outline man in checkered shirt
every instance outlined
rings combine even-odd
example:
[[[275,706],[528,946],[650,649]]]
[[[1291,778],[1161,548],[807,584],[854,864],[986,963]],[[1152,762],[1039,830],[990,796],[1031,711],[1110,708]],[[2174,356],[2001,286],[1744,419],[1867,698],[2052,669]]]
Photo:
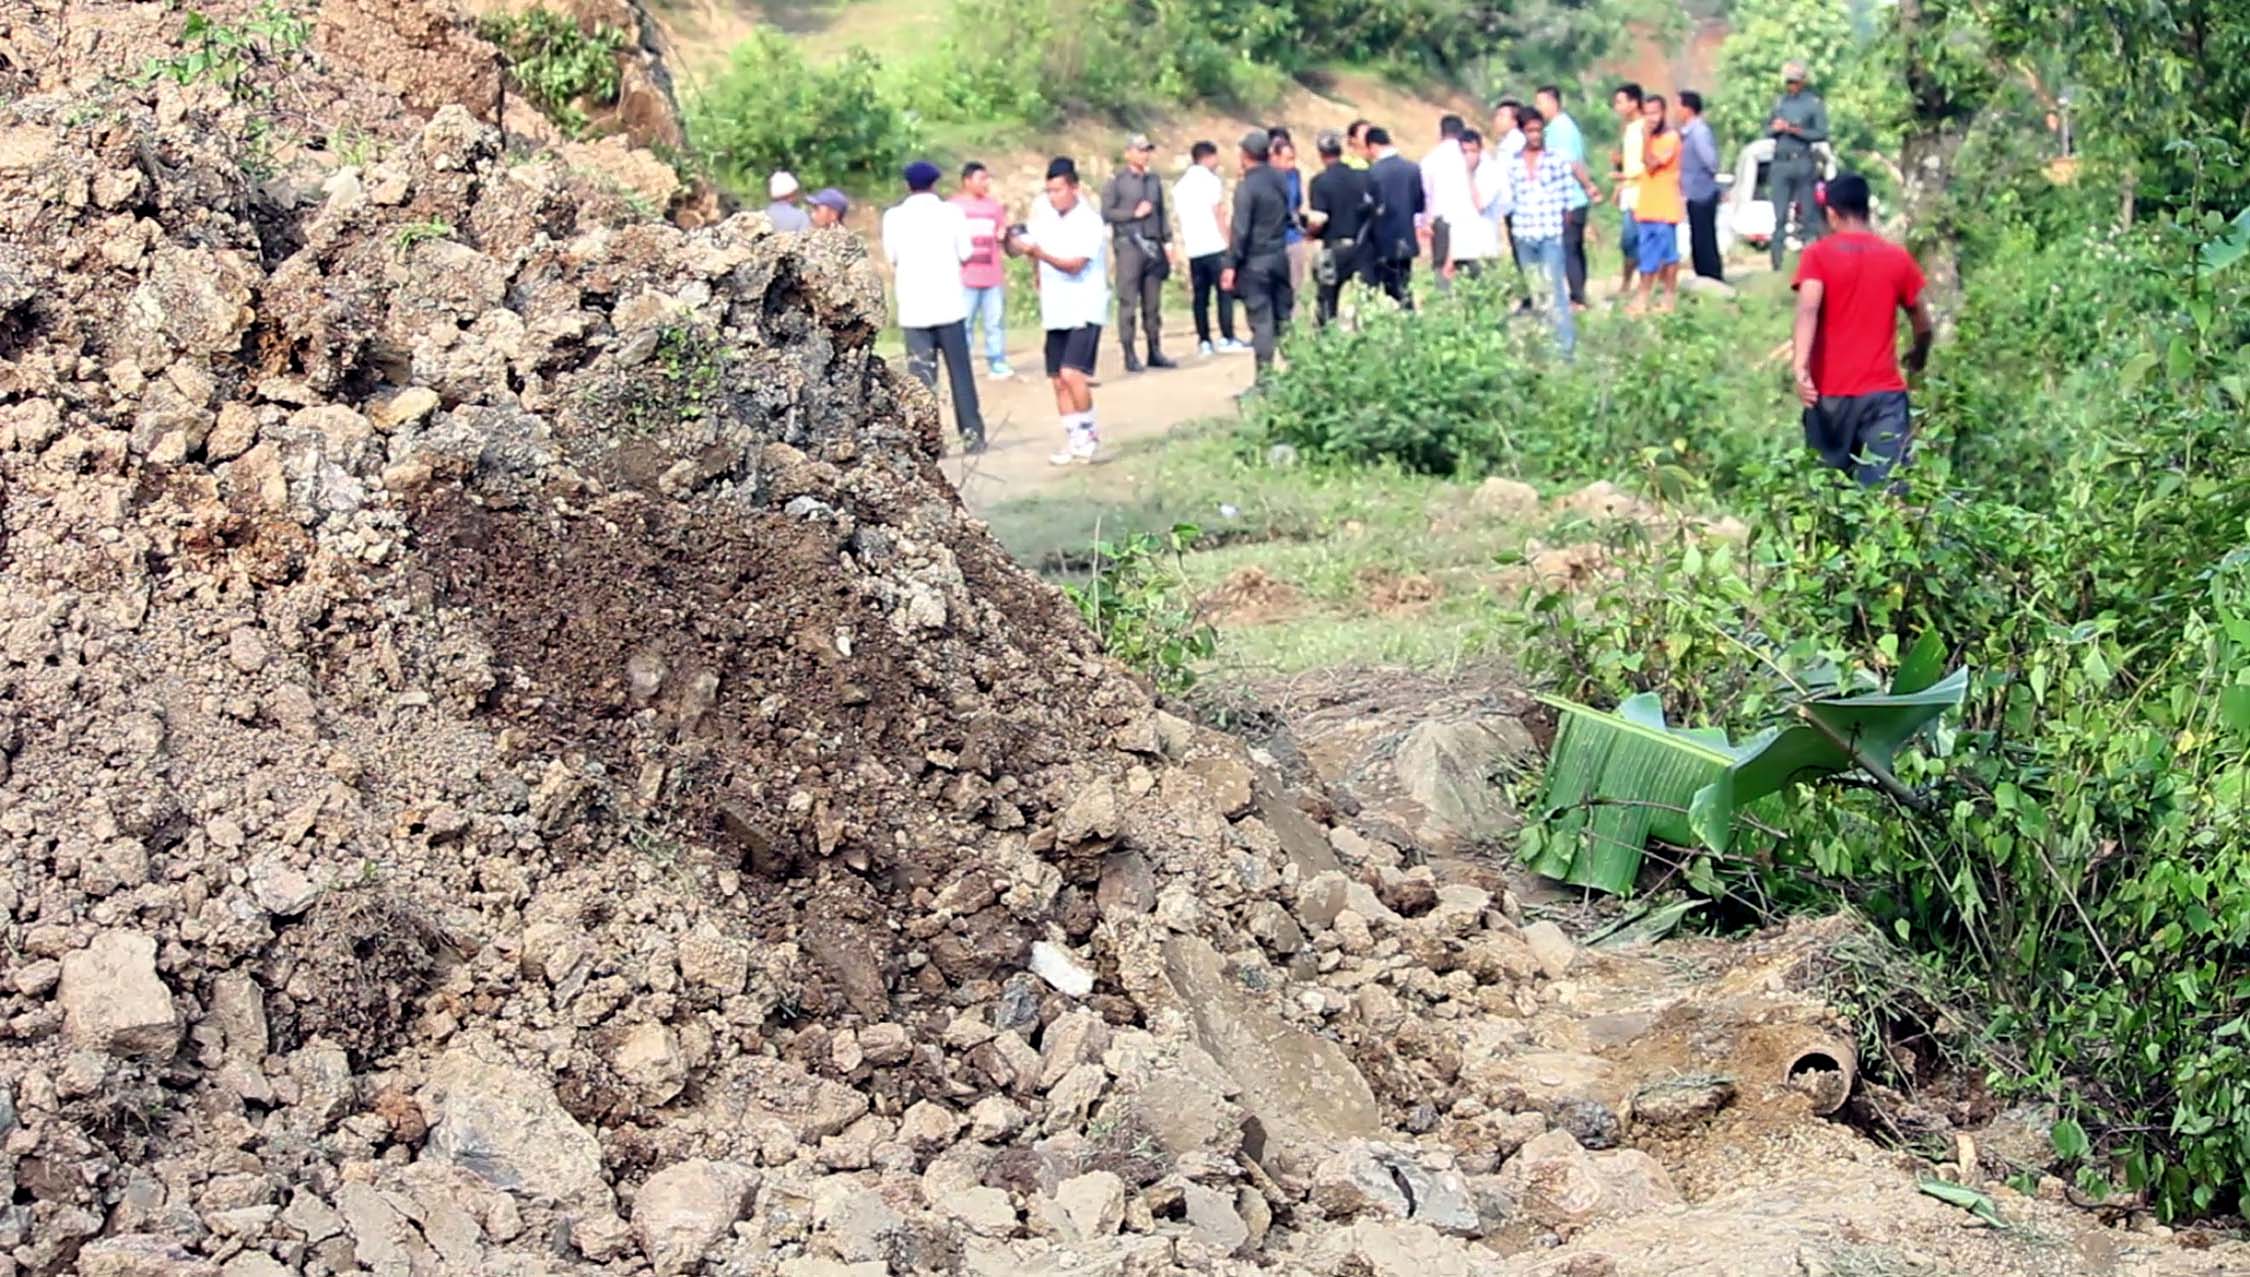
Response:
[[[1563,237],[1566,212],[1574,188],[1580,190],[1597,206],[1602,198],[1582,163],[1545,150],[1545,119],[1535,110],[1524,108],[1518,121],[1525,141],[1521,152],[1507,161],[1514,212],[1512,228],[1520,260],[1535,279],[1543,281],[1549,290],[1558,342],[1565,360],[1571,357],[1575,344],[1575,323],[1566,280]]]

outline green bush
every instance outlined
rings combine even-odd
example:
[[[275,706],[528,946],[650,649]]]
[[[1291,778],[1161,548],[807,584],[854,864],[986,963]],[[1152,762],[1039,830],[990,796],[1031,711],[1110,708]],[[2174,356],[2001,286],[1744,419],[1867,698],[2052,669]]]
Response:
[[[1216,649],[1217,632],[1201,620],[1185,589],[1180,560],[1201,534],[1193,524],[1177,524],[1167,534],[1137,533],[1120,542],[1096,542],[1091,568],[1084,583],[1065,585],[1065,592],[1102,641],[1107,653],[1150,678],[1160,693],[1175,694],[1188,690],[1196,681],[1195,663],[1211,656]]]
[[[1746,729],[1820,686],[1877,684],[1922,633],[1940,634],[1973,676],[1963,715],[1895,769],[1923,804],[1912,810],[1867,787],[1797,790],[1776,826],[1789,832],[1754,860],[1702,856],[1690,879],[1725,897],[1777,906],[1852,901],[1899,937],[1977,975],[2001,1012],[1994,1027],[2020,1057],[2002,1081],[2064,1101],[2094,1142],[2078,1152],[2084,1182],[2145,1191],[2167,1216],[2237,1209],[2250,1172],[2250,984],[2238,961],[2250,932],[2250,502],[2245,380],[2250,374],[2250,292],[2243,279],[2195,280],[2180,272],[2182,231],[2118,236],[2098,232],[1995,259],[1970,291],[1955,344],[1939,349],[1916,462],[1900,495],[1863,491],[1797,457],[1745,465],[1734,501],[1757,519],[1742,545],[1657,540],[1625,549],[1622,570],[1598,597],[1547,595],[1529,608],[1531,668],[1565,694],[1604,705],[1637,690],[1661,692],[1674,720]]]
[[[1786,364],[1762,360],[1771,338],[1755,330],[1765,320],[1730,304],[1688,302],[1679,313],[1643,323],[1588,316],[1573,365],[1556,360],[1546,314],[1513,314],[1512,282],[1455,288],[1453,295],[1415,314],[1370,304],[1357,328],[1298,329],[1288,342],[1289,364],[1268,383],[1247,425],[1258,444],[1287,443],[1312,462],[1395,463],[1409,470],[1437,474],[1500,472],[1557,482],[1616,477],[1621,464],[1648,469],[1665,486],[1733,487],[1745,463],[1774,453],[1794,438],[1795,418],[1786,405]]]
[[[480,23],[480,33],[499,48],[508,63],[510,74],[523,93],[571,137],[581,135],[589,124],[582,102],[604,107],[615,104],[621,87],[617,56],[627,41],[623,32],[603,25],[585,31],[574,18],[541,7],[512,16],[489,16]]]
[[[717,179],[745,197],[762,200],[766,176],[776,168],[788,168],[807,186],[847,184],[888,173],[919,144],[914,122],[882,89],[879,62],[865,50],[853,49],[833,66],[808,66],[792,39],[774,30],[761,29],[734,49],[727,70],[689,104],[689,132],[702,159]]]

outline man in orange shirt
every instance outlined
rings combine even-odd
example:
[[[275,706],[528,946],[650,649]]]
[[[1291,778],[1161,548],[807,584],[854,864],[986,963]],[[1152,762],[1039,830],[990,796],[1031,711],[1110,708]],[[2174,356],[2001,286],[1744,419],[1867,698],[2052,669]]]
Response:
[[[1645,309],[1659,275],[1667,291],[1663,307],[1668,312],[1676,306],[1678,287],[1678,226],[1686,218],[1681,186],[1682,143],[1679,133],[1668,124],[1666,98],[1648,94],[1643,103],[1643,170],[1635,212],[1639,230],[1637,249],[1641,288],[1635,310]]]

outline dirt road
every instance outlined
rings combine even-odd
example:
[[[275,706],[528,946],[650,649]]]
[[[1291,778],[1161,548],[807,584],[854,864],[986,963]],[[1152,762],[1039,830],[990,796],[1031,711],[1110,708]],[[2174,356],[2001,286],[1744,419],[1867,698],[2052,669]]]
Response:
[[[1164,345],[1181,366],[1177,369],[1125,375],[1115,337],[1105,333],[1094,400],[1102,437],[1105,465],[1130,441],[1160,435],[1181,423],[1234,414],[1233,396],[1253,381],[1253,359],[1246,354],[1196,358],[1192,327],[1168,328]],[[1043,375],[1039,349],[1012,349],[1008,357],[1018,374],[1008,382],[982,379],[977,383],[991,447],[979,457],[948,456],[942,465],[970,509],[982,511],[1002,502],[1032,494],[1068,470],[1048,464],[1061,439],[1050,385]],[[942,418],[951,426],[950,402]]]

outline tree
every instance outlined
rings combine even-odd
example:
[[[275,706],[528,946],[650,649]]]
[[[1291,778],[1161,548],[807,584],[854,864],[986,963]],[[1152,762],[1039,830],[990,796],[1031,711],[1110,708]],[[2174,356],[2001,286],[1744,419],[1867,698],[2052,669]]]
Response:
[[[1900,114],[1896,44],[1875,17],[1856,17],[1851,0],[1739,0],[1730,13],[1732,29],[1720,51],[1718,95],[1710,109],[1714,130],[1728,145],[1739,145],[1764,135],[1771,108],[1780,90],[1779,72],[1784,63],[1795,60],[1806,63],[1813,88],[1823,96],[1829,109],[1833,146],[1845,167],[1864,168],[1872,157],[1881,157],[1880,169],[1890,170]]]

